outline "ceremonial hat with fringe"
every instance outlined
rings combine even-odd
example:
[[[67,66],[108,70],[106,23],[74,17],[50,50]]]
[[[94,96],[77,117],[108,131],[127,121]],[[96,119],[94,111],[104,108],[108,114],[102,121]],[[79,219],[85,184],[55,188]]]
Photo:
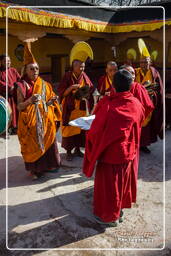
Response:
[[[89,44],[83,41],[80,41],[75,44],[71,50],[70,57],[70,65],[72,65],[72,62],[75,60],[79,60],[83,62],[85,62],[89,56],[90,59],[93,59],[93,53],[92,49]]]

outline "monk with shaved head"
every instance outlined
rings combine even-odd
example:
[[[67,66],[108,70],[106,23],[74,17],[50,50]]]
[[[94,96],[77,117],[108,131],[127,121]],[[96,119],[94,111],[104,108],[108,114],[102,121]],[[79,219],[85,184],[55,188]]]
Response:
[[[105,95],[109,93],[109,92],[114,89],[113,88],[112,83],[114,75],[118,69],[117,64],[117,63],[113,61],[109,61],[108,63],[107,61],[106,70],[106,74],[100,77],[100,79],[99,79],[97,88],[99,92],[101,95]]]

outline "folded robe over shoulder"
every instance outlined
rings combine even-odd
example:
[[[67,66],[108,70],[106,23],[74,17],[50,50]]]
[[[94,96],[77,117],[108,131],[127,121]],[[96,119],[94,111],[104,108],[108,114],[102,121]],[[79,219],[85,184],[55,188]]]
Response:
[[[138,99],[133,96],[131,92],[127,91],[127,92],[116,93],[109,97],[103,97],[103,104],[99,102],[101,106],[96,113],[96,117],[92,124],[91,128],[87,134],[86,143],[84,162],[83,167],[83,171],[87,177],[91,177],[93,173],[95,165],[97,160],[101,162],[112,164],[122,164],[134,159],[136,155],[139,144],[141,129],[141,125],[145,118],[145,110],[143,106]]]
[[[44,132],[43,136],[44,146],[44,150],[41,150],[38,144],[36,126],[36,119],[35,104],[32,104],[26,107],[26,110],[20,111],[19,115],[18,126],[18,137],[20,142],[21,148],[21,152],[25,162],[32,163],[36,161],[44,155],[54,142],[56,137],[56,126],[55,121],[61,121],[61,111],[58,103],[56,102],[52,105],[47,106],[48,110],[49,111],[45,112],[42,101],[38,104],[43,121]],[[56,96],[52,89],[51,85],[49,83],[42,80],[39,76],[35,82],[27,80],[22,80],[17,84],[25,100],[28,96],[28,93],[26,85],[26,81],[30,85],[31,91],[29,97],[34,94],[41,94],[42,90],[43,82],[45,83],[46,87],[46,104],[52,97]]]

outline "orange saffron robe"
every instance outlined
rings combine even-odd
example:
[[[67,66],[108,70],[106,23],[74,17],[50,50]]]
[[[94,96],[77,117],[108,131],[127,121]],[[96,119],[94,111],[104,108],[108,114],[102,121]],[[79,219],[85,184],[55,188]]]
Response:
[[[19,112],[18,129],[18,136],[21,147],[21,152],[25,162],[34,162],[38,160],[50,147],[53,144],[56,137],[56,126],[55,121],[60,121],[62,116],[60,108],[58,103],[56,102],[52,105],[47,106],[48,110],[49,111],[45,112],[42,101],[40,101],[39,108],[42,117],[44,130],[44,150],[41,150],[39,146],[37,141],[36,124],[36,119],[35,104],[30,105],[23,111]],[[33,90],[33,94],[42,94],[42,87],[43,81],[46,86],[46,103],[55,95],[50,84],[44,81],[40,77],[38,77],[34,84]]]
[[[150,69],[145,73],[147,74],[144,74],[141,68],[137,68],[136,71],[136,81],[141,84],[143,85],[146,81],[150,81],[151,83],[153,82],[153,78],[152,73]],[[152,111],[145,120],[143,124],[143,128],[144,127],[148,124],[151,119],[152,115]]]

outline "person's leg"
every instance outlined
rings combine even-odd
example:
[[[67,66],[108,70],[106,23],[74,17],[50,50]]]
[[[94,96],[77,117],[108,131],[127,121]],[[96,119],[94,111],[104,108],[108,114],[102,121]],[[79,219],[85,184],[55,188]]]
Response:
[[[114,222],[118,220],[120,216],[121,206],[122,191],[120,191],[120,189],[118,185],[118,181],[122,183],[122,176],[121,174],[119,178],[117,171],[115,172],[113,168],[113,165],[104,163],[98,163],[96,169],[94,188],[94,200],[93,204],[94,208],[94,215],[99,217],[104,223]]]
[[[84,154],[81,152],[80,147],[75,147],[74,151],[74,155],[80,157],[84,157]]]
[[[66,156],[66,160],[68,161],[72,161],[73,160],[73,156],[71,152],[71,150],[67,150],[66,153],[67,151]]]

